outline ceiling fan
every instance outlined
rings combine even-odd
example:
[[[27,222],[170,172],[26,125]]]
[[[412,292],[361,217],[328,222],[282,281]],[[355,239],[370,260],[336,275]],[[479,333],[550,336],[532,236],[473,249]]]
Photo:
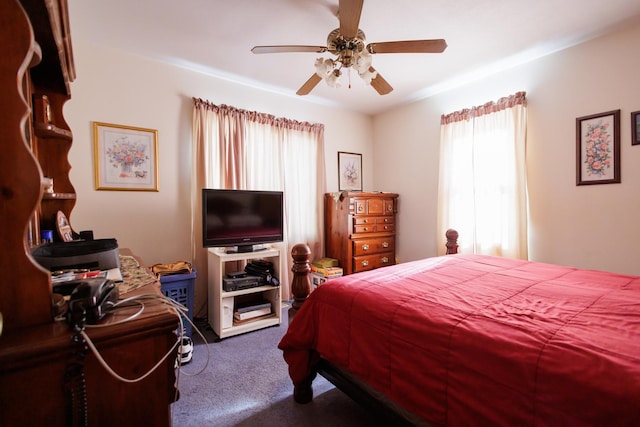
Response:
[[[315,65],[316,71],[300,88],[295,94],[300,95],[306,95],[312,91],[320,81],[324,80],[330,86],[339,86],[339,80],[343,68],[352,68],[381,95],[389,94],[394,88],[371,66],[372,59],[370,54],[393,53],[441,53],[446,49],[447,45],[444,39],[378,42],[365,45],[365,34],[358,28],[364,0],[339,0],[339,19],[340,27],[330,32],[327,39],[327,46],[284,45],[268,46],[256,46],[251,49],[254,54],[300,52],[331,53],[337,57],[333,59],[317,58]]]

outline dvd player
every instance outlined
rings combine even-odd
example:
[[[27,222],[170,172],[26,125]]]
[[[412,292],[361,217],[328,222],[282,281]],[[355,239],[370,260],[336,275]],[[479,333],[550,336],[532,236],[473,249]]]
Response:
[[[262,277],[248,275],[244,277],[228,278],[223,278],[223,290],[228,292],[257,287],[262,285]]]

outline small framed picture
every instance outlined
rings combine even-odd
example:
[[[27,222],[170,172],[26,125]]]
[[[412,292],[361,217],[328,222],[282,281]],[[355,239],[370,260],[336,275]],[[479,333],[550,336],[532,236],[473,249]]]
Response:
[[[640,145],[640,111],[636,111],[631,113],[631,127],[632,135],[631,139],[632,145]]]
[[[339,189],[339,191],[362,191],[362,154],[343,152],[338,152]]]
[[[620,170],[620,109],[608,112],[576,118],[576,185],[621,183]]]
[[[111,124],[105,123],[93,122],[94,140],[95,186],[98,190],[158,191],[158,169],[157,130]]]

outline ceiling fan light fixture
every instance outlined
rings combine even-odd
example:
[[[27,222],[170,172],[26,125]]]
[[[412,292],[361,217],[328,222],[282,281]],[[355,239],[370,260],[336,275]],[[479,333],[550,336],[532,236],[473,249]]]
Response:
[[[316,59],[315,64],[316,73],[320,78],[326,79],[333,71],[335,67],[335,64],[333,60],[329,59],[321,58],[321,57]]]
[[[372,72],[368,68],[365,72],[359,73],[360,76],[364,82],[368,85],[370,85],[372,80],[376,78],[378,74],[377,70]]]
[[[336,88],[340,88],[341,86],[340,78],[342,74],[341,69],[343,64],[338,61],[335,61],[331,59],[317,58],[315,64],[316,73],[319,77],[323,79],[328,86]]]
[[[325,77],[325,81],[329,87],[338,88],[342,86],[340,79],[342,73],[341,72],[339,68],[335,68],[329,75]]]
[[[366,72],[367,72],[372,63],[372,56],[365,49],[363,51],[357,54],[354,63],[353,68],[361,75]]]

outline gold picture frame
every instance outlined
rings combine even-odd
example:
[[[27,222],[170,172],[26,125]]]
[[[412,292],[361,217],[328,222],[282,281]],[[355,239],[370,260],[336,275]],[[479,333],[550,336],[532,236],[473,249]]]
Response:
[[[93,122],[95,186],[96,190],[154,191],[158,191],[158,151],[157,130],[98,122]]]

